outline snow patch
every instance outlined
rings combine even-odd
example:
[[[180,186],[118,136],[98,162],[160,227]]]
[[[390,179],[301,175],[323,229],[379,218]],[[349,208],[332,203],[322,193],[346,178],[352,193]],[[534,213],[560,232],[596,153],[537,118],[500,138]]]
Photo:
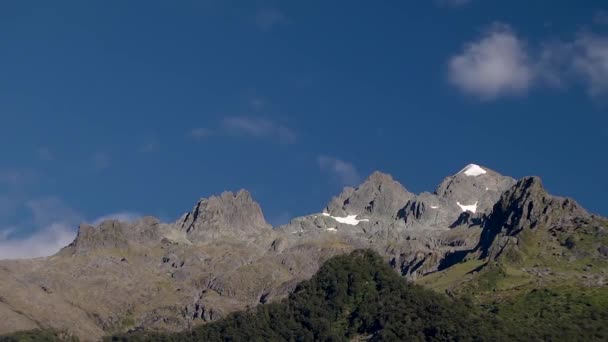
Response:
[[[436,209],[440,207],[437,206],[432,206],[429,208]]]
[[[457,202],[457,205],[460,206],[463,212],[469,211],[473,213],[476,213],[478,201],[476,201],[475,204],[471,205],[463,205],[459,203],[461,202]]]
[[[327,213],[322,213],[323,217],[324,216],[330,217],[340,223],[351,225],[356,225],[360,223],[361,222],[367,222],[370,220],[368,219],[362,219],[358,220],[356,217],[359,215],[349,215],[345,217],[334,217]]]
[[[325,229],[328,231],[335,232],[338,230],[334,227],[332,227]]]
[[[465,175],[470,176],[478,176],[486,173],[488,172],[479,166],[480,165],[474,164],[469,164],[458,173],[459,174],[464,172]]]

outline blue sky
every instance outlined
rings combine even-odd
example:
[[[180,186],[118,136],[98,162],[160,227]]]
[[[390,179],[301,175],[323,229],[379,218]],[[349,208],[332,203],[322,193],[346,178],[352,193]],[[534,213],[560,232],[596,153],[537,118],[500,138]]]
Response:
[[[4,1],[0,6],[0,220],[0,258],[49,254],[72,238],[79,221],[95,221],[108,215],[127,219],[149,214],[171,222],[201,198],[227,190],[250,189],[271,223],[283,223],[292,217],[319,211],[344,185],[356,185],[375,169],[390,173],[412,192],[432,191],[441,180],[472,161],[511,176],[540,175],[551,193],[573,197],[591,211],[608,216],[608,156],[608,7],[604,1],[534,1],[431,0],[370,2],[358,1],[179,1]]]

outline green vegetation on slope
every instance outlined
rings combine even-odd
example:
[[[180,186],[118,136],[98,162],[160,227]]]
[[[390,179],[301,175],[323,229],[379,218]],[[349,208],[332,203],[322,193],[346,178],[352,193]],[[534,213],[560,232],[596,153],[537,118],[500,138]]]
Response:
[[[490,311],[501,318],[511,335],[519,340],[528,341],[604,341],[608,340],[608,288],[587,288],[566,286],[552,288],[536,289],[505,299],[497,301],[487,306]]]
[[[0,342],[75,342],[79,340],[77,338],[71,337],[67,334],[61,333],[51,330],[44,330],[36,329],[38,330],[23,331],[8,335],[0,335]]]

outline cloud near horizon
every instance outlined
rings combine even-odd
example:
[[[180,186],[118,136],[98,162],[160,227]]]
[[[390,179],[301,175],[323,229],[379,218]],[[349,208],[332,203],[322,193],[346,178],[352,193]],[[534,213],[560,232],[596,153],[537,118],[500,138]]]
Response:
[[[52,255],[56,253],[62,248],[70,244],[74,239],[77,231],[70,226],[62,223],[54,223],[39,230],[27,237],[18,239],[10,239],[10,234],[12,230],[2,238],[2,231],[0,231],[0,260],[5,259],[18,259],[43,257]]]
[[[356,167],[351,163],[334,157],[322,155],[317,158],[318,165],[321,171],[331,174],[334,178],[338,180],[342,186],[351,186],[355,185],[359,183],[361,179],[360,175]]]
[[[89,220],[74,209],[70,207],[57,197],[50,196],[26,201],[23,206],[28,209],[31,215],[26,221],[19,224],[9,225],[5,228],[0,228],[0,259],[18,259],[50,256],[56,253],[62,248],[70,244],[77,235],[77,227],[80,223],[89,222],[96,226],[104,220],[117,219],[121,221],[133,222],[142,216],[129,211],[113,213]],[[15,236],[26,227],[37,227],[36,231],[24,236]]]

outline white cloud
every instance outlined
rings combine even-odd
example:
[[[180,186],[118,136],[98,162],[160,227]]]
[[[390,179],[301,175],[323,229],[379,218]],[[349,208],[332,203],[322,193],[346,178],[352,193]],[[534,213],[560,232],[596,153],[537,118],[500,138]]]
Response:
[[[274,121],[266,119],[253,117],[227,117],[222,120],[222,127],[229,133],[250,136],[256,138],[273,138],[285,143],[291,144],[296,142],[296,133],[291,129]]]
[[[39,257],[52,255],[73,241],[77,232],[69,225],[59,223],[55,223],[45,227],[37,231],[33,234],[25,238],[4,240],[0,239],[0,259],[15,259]]]
[[[545,83],[554,86],[565,87],[570,84],[580,83],[585,86],[590,96],[598,96],[608,93],[608,37],[602,36],[587,32],[578,35],[578,37],[570,41],[563,41],[553,42],[549,44],[543,44],[540,55],[540,60],[537,67],[537,73],[540,79]]]
[[[591,34],[583,34],[574,42],[575,52],[573,59],[573,65],[574,69],[586,84],[590,95],[595,96],[608,94],[608,37],[603,37]]]
[[[14,259],[39,257],[52,255],[73,241],[76,235],[78,225],[82,222],[93,222],[94,226],[105,220],[112,219],[129,222],[137,220],[141,215],[129,211],[119,212],[88,220],[84,216],[57,197],[50,196],[46,197],[28,200],[23,205],[32,215],[19,224],[9,225],[5,228],[0,230],[0,259]],[[29,227],[35,229],[32,233],[25,235],[18,232]]]
[[[321,170],[321,171],[330,173],[340,181],[341,185],[354,185],[358,183],[361,179],[360,175],[356,168],[353,164],[339,159],[334,157],[326,156],[322,155],[317,158],[318,164]]]
[[[523,41],[515,35],[509,26],[501,24],[495,24],[479,41],[468,43],[461,53],[450,58],[448,63],[449,71],[448,76],[450,83],[458,88],[464,93],[485,100],[490,100],[505,96],[523,94],[534,86],[547,86],[555,88],[565,88],[572,84],[583,84],[587,89],[590,96],[599,96],[608,94],[608,36],[583,31],[575,39],[556,41],[541,40],[535,49],[527,49]]]
[[[527,51],[524,42],[517,37],[510,27],[496,22],[479,41],[468,43],[460,54],[451,57],[448,63],[449,71],[449,81],[455,86],[465,93],[476,96],[482,99],[492,99],[505,95],[513,95],[525,93],[531,86],[534,76],[534,71]]]
[[[287,22],[287,18],[283,12],[275,8],[264,8],[266,9],[261,9],[256,12],[255,18],[255,22],[257,26],[261,29],[265,31],[269,31],[278,25],[282,24]]]

